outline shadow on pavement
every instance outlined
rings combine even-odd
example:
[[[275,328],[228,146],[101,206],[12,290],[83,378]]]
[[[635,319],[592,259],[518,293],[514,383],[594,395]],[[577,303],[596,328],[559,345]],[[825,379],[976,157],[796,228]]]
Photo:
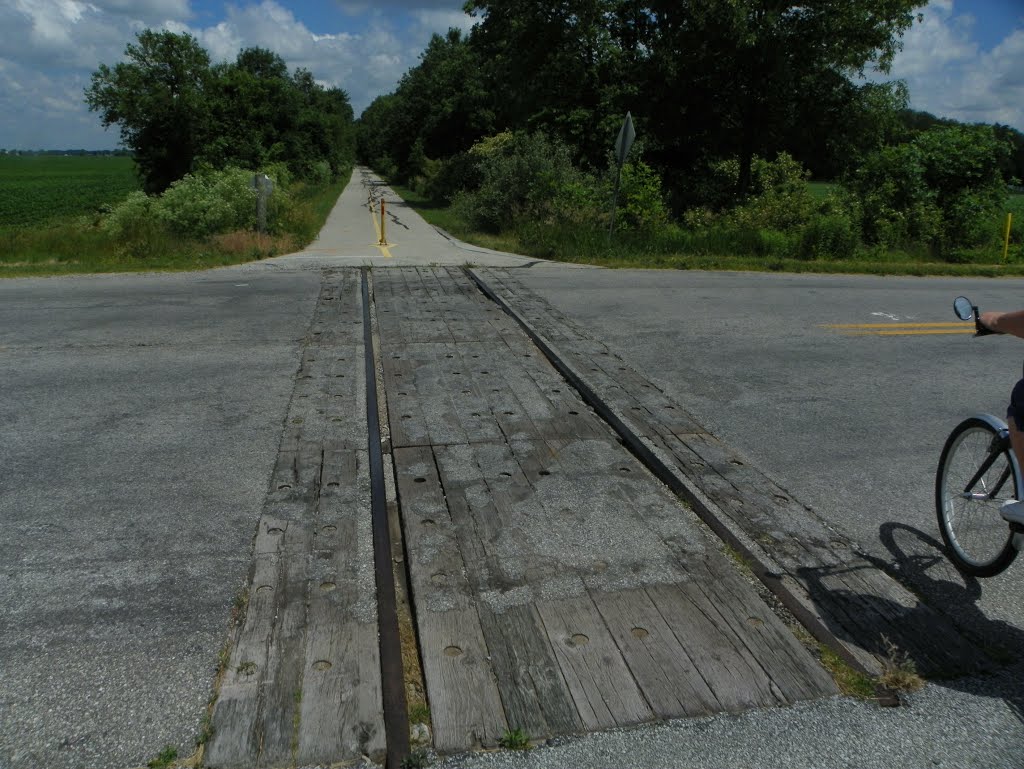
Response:
[[[979,604],[985,581],[960,573],[947,558],[944,545],[936,538],[909,525],[891,522],[880,526],[880,540],[893,557],[889,560],[859,552],[866,563],[862,568],[879,568],[912,590],[921,600],[916,606],[908,607],[869,593],[849,597],[852,602],[890,618],[896,626],[907,629],[903,637],[890,639],[900,652],[935,684],[980,696],[1002,699],[1018,719],[1024,724],[1024,664],[1019,653],[1024,649],[1024,630],[1004,621],[987,617]],[[966,654],[947,650],[946,664],[935,670],[936,649],[928,635],[928,627],[936,622],[936,614],[953,624],[973,648]],[[852,570],[850,565],[800,570],[816,600],[836,590],[829,586],[829,577]],[[883,660],[887,657],[887,643],[883,637],[874,639],[858,638],[857,642]],[[831,627],[838,637],[849,637],[846,627]]]

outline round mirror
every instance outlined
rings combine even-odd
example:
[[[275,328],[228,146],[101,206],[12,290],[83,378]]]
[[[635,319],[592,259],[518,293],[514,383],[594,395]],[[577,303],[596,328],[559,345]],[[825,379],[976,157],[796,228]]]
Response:
[[[973,307],[969,299],[963,296],[958,296],[954,302],[954,309],[957,316],[962,320],[968,321],[974,319]]]

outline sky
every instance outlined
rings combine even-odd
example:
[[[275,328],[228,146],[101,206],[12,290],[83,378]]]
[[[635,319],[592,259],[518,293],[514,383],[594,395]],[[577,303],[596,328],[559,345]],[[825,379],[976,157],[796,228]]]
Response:
[[[88,112],[82,94],[99,63],[116,64],[135,35],[146,27],[191,33],[218,60],[233,60],[241,48],[261,46],[278,52],[291,68],[304,67],[325,85],[342,87],[349,95],[357,116],[377,95],[392,91],[401,75],[416,63],[432,33],[458,27],[468,31],[474,20],[461,11],[463,0],[117,0],[0,0],[0,149],[113,149],[120,143],[117,127],[103,128],[97,114]],[[904,79],[909,86],[913,108],[968,122],[1000,122],[1024,130],[1024,0],[933,0],[921,10],[924,18],[904,35],[904,46],[887,77]]]

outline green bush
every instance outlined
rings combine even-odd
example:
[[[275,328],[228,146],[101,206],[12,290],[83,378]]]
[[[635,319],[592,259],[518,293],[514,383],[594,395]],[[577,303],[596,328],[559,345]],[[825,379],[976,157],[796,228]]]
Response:
[[[232,230],[253,228],[255,217],[257,194],[252,185],[253,173],[232,167],[223,171],[187,175],[174,183],[164,192],[155,208],[155,215],[167,224],[171,230],[178,234],[194,237],[201,237]]]
[[[618,230],[630,229],[648,231],[654,230],[665,225],[668,220],[668,210],[666,206],[662,189],[662,181],[656,172],[642,161],[627,163],[622,166],[616,225]],[[602,204],[600,200],[593,200],[590,204],[599,211]]]
[[[505,133],[483,140],[471,149],[470,154],[477,160],[482,179],[479,189],[459,192],[453,198],[453,208],[461,218],[476,229],[494,233],[512,229],[517,222],[523,220],[554,221],[559,213],[556,203],[563,190],[573,184],[582,183],[584,176],[573,166],[569,147],[540,133],[530,134],[511,134]]]
[[[820,213],[812,217],[805,227],[801,230],[796,248],[796,258],[809,260],[851,259],[856,253],[859,245],[858,226],[851,216],[841,211]]]
[[[428,183],[425,193],[435,202],[450,202],[458,192],[476,190],[483,183],[483,176],[478,163],[478,159],[468,152],[461,152],[442,161],[437,171]]]
[[[998,140],[989,126],[941,126],[921,133],[911,142],[883,149],[869,156],[859,170],[845,181],[845,187],[857,201],[862,211],[861,228],[865,242],[890,247],[913,247],[914,243],[924,244],[937,254],[950,258],[959,249],[977,247],[997,240],[999,230],[990,224],[997,220],[1006,195],[999,165],[1007,150],[1005,143]]]
[[[780,153],[772,162],[756,156],[752,162],[751,198],[731,211],[728,216],[737,224],[743,227],[781,231],[791,231],[805,224],[814,213],[815,203],[807,184],[808,174],[800,163],[785,153]]]

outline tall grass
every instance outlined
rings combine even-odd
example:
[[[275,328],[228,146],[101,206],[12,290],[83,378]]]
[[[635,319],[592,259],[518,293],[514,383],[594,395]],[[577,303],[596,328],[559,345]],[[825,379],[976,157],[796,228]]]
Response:
[[[277,234],[261,235],[249,230],[238,230],[201,239],[188,238],[176,235],[158,222],[150,221],[117,238],[103,229],[95,217],[68,217],[32,227],[0,227],[0,277],[135,271],[166,271],[191,270],[230,265],[297,251],[314,240],[349,178],[349,174],[325,186],[297,185],[292,190],[294,201]]]

